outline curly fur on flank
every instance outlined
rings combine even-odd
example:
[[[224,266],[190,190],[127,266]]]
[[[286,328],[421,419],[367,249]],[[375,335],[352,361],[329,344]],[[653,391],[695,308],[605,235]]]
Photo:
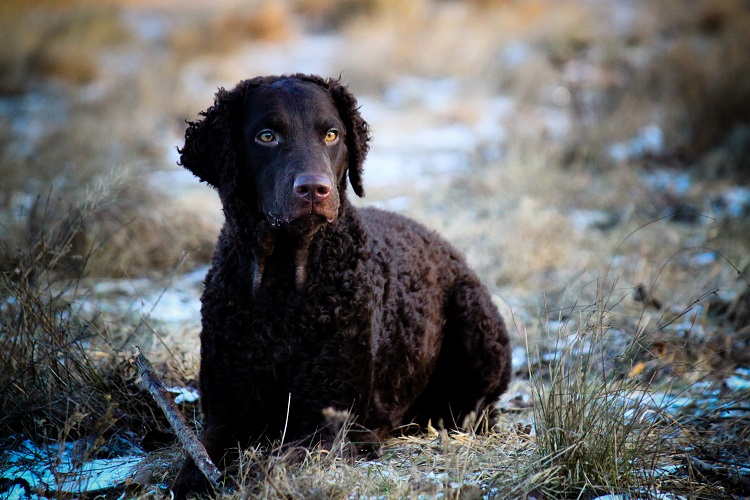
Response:
[[[368,150],[369,130],[351,93],[338,81],[300,74],[263,77],[242,81],[232,90],[221,89],[200,120],[189,123],[180,163],[218,191],[226,217],[203,292],[200,383],[204,416],[202,440],[213,460],[224,468],[238,445],[279,440],[286,429],[286,442],[330,447],[345,418],[354,422],[347,436],[353,454],[377,452],[379,441],[405,424],[431,422],[454,426],[472,412],[490,410],[510,379],[510,347],[506,328],[487,291],[457,250],[435,233],[405,217],[372,208],[355,209],[345,195],[349,183],[358,196],[363,196],[363,163]],[[206,488],[196,468],[189,459],[174,484],[177,497]]]

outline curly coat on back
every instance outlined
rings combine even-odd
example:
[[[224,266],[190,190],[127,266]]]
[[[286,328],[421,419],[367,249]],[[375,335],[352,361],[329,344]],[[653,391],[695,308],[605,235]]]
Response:
[[[299,75],[261,77],[241,82],[231,91],[220,89],[213,104],[198,121],[189,123],[180,163],[218,191],[226,216],[203,292],[200,383],[204,416],[202,440],[213,460],[222,466],[230,449],[264,439],[278,440],[284,431],[287,441],[330,447],[340,427],[332,415],[349,414],[355,423],[347,436],[353,453],[377,450],[379,440],[404,424],[442,422],[447,426],[460,425],[467,414],[488,410],[508,385],[510,374],[510,346],[505,326],[488,293],[457,250],[433,232],[405,217],[372,208],[355,209],[346,198],[347,177],[356,195],[363,196],[363,162],[368,150],[369,132],[352,95],[339,81]],[[174,484],[178,497],[201,487],[200,474],[189,459]]]

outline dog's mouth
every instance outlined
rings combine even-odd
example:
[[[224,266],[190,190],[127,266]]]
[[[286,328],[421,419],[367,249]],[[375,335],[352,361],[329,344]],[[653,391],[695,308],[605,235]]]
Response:
[[[337,217],[337,213],[333,212],[327,207],[323,207],[313,204],[300,208],[293,212],[282,215],[269,214],[267,218],[270,224],[275,227],[281,228],[293,233],[299,233],[313,230],[325,224],[334,222]]]
[[[296,218],[306,218],[310,217],[317,218],[321,218],[330,223],[334,222],[337,217],[337,212],[338,204],[334,205],[329,203],[312,203],[308,205],[305,205],[304,209],[298,212],[299,216]]]

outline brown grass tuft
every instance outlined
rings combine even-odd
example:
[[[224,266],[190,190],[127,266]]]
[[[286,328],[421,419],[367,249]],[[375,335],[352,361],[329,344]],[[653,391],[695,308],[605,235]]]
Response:
[[[79,288],[79,276],[84,272],[88,255],[74,253],[77,249],[75,242],[80,230],[95,213],[102,199],[93,198],[80,205],[64,220],[43,221],[30,248],[17,254],[13,269],[0,274],[0,335],[3,347],[0,354],[0,436],[27,436],[38,439],[66,440],[84,438],[93,446],[101,446],[108,439],[124,428],[133,429],[145,421],[159,422],[159,415],[146,400],[131,397],[135,389],[134,374],[126,368],[121,335],[123,331],[111,330],[94,315],[84,313],[82,306],[84,291]]]
[[[169,34],[170,49],[179,60],[192,60],[201,55],[230,53],[250,40],[269,42],[285,40],[296,32],[292,19],[292,15],[287,3],[264,1],[256,1],[248,5],[244,3],[217,8],[195,9],[186,13],[179,28],[172,30]]]
[[[44,8],[37,5],[29,6],[12,2],[1,10],[0,32],[5,39],[13,40],[14,44],[4,44],[0,49],[0,66],[5,71],[0,71],[0,93],[11,93],[21,91],[35,78],[57,78],[75,85],[90,83],[97,75],[99,54],[102,49],[126,43],[132,35],[120,22],[118,10],[111,7],[86,5],[70,6],[60,2]]]

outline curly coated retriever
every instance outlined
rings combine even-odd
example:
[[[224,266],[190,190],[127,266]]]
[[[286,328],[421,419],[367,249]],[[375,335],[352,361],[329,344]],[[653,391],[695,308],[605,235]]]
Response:
[[[200,382],[204,419],[202,440],[214,462],[225,468],[232,449],[263,440],[278,440],[284,431],[287,442],[331,447],[343,414],[355,422],[347,437],[352,454],[372,452],[389,433],[408,423],[455,426],[472,413],[490,410],[510,379],[510,350],[506,328],[487,291],[456,249],[424,226],[396,214],[372,208],[355,209],[346,198],[347,178],[357,196],[363,196],[363,161],[368,151],[369,131],[353,97],[339,81],[299,74],[290,76],[268,76],[242,81],[232,90],[219,89],[214,104],[187,128],[181,164],[217,190],[226,216],[203,292]],[[196,466],[188,459],[174,485],[178,497],[203,486]]]

